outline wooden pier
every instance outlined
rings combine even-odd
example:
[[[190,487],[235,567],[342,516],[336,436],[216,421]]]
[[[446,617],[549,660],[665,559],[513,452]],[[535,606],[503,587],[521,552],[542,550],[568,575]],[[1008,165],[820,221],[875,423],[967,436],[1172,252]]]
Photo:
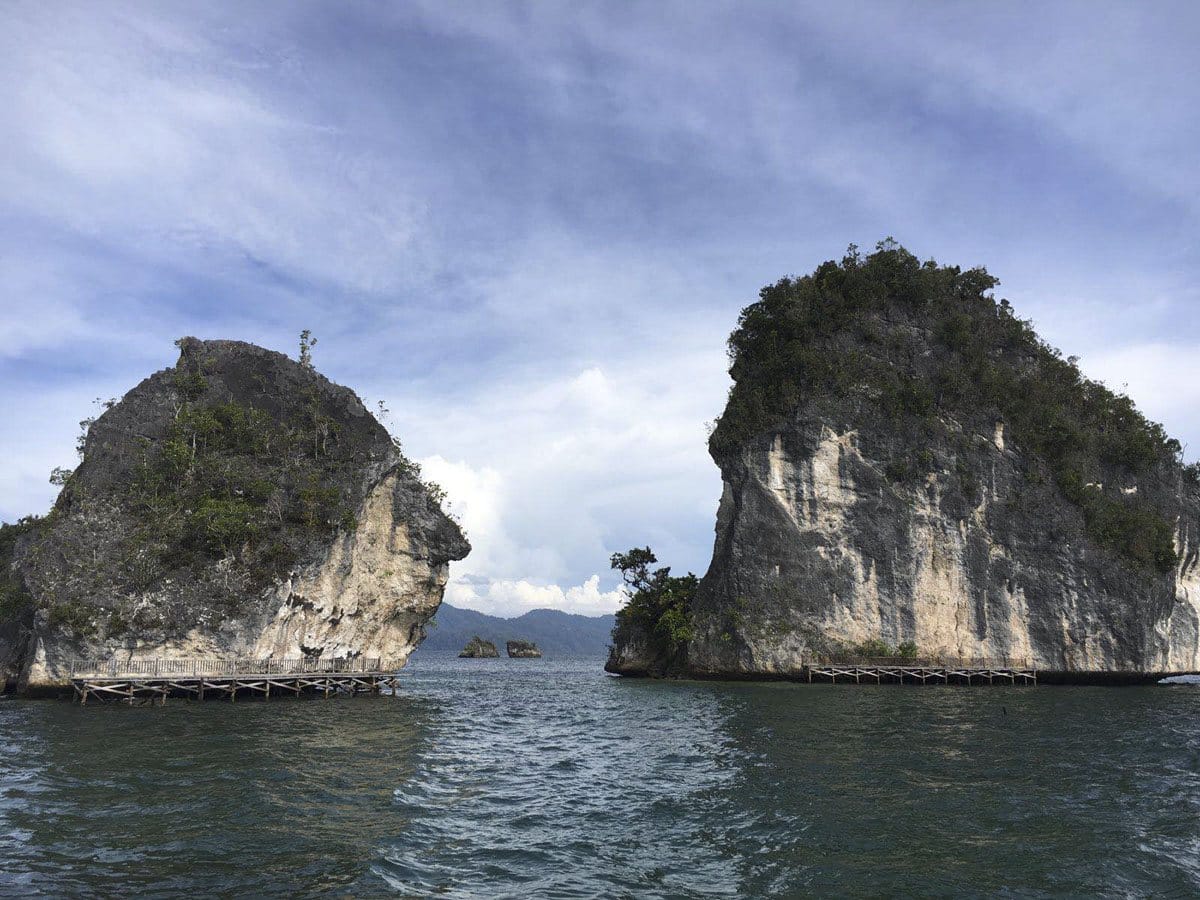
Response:
[[[397,671],[403,663],[377,659],[357,658],[324,660],[304,659],[156,659],[127,661],[109,660],[75,660],[70,666],[70,679],[76,698],[83,706],[91,699],[103,702],[123,702],[131,705],[159,703],[164,705],[169,696],[200,700],[225,698],[234,703],[238,697],[258,697],[316,695],[324,698],[362,694],[378,695],[386,688],[395,697],[398,687]]]
[[[808,662],[805,667],[808,682],[872,684],[938,684],[1037,685],[1037,670],[1025,660],[965,660],[909,659],[901,657],[884,658],[838,659]]]

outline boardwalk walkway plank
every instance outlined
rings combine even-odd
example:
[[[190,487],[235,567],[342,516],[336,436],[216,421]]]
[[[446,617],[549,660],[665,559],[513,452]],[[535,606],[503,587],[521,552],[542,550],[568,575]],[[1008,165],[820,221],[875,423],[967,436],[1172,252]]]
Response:
[[[202,700],[212,696],[235,702],[240,694],[270,699],[271,695],[299,697],[305,694],[321,694],[326,697],[365,694],[377,695],[386,688],[395,696],[399,685],[396,673],[403,662],[369,658],[320,660],[309,659],[227,660],[214,659],[76,660],[71,665],[70,679],[76,699],[83,705],[90,700],[136,704],[164,703],[171,696]]]
[[[935,661],[906,660],[902,658],[882,658],[877,660],[850,661],[846,660],[811,661],[805,667],[808,682],[836,683],[850,681],[860,685],[866,679],[875,684],[891,683],[910,684],[1037,684],[1037,670],[1025,661],[991,661],[987,660]]]

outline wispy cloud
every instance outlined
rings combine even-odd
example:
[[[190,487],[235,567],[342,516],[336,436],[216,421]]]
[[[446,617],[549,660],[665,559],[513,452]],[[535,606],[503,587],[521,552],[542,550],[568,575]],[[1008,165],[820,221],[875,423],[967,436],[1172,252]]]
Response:
[[[330,376],[390,405],[397,434],[452,495],[477,548],[456,570],[452,598],[484,608],[518,611],[535,602],[598,611],[617,601],[607,555],[648,541],[676,568],[705,568],[720,480],[705,451],[705,423],[720,411],[727,386],[722,342],[759,286],[892,233],[918,253],[965,265],[984,263],[1003,279],[1003,293],[1090,372],[1129,392],[1185,442],[1200,445],[1190,361],[1200,340],[1197,175],[1200,15],[1192,5],[846,3],[842,5],[442,3],[402,4],[10,5],[0,35],[0,132],[5,162],[0,168],[0,399],[9,415],[0,436],[0,514],[8,519],[49,504],[48,469],[72,460],[74,431],[93,397],[114,395],[173,359],[172,339],[186,333],[244,338],[287,350],[306,326],[319,334],[318,363]]]

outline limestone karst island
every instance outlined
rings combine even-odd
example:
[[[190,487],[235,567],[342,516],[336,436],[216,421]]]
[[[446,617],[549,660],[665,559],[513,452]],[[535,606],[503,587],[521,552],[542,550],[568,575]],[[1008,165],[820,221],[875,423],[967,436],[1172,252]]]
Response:
[[[65,483],[51,513],[3,529],[3,592],[0,605],[0,671],[11,690],[35,692],[68,685],[72,666],[81,660],[111,660],[127,671],[157,660],[345,660],[378,660],[377,668],[398,668],[422,639],[424,626],[440,605],[450,561],[465,558],[470,546],[416,469],[352,390],[332,383],[313,369],[305,352],[300,362],[248,343],[183,338],[176,366],[149,376],[89,425],[78,469],[61,477]]]
[[[953,665],[1037,669],[1039,680],[1114,681],[1150,679],[1200,669],[1200,467],[1182,464],[1180,443],[1141,415],[1128,398],[1082,376],[1074,360],[1047,346],[993,289],[997,282],[986,271],[926,263],[886,241],[867,257],[855,251],[806,275],[769,284],[742,314],[728,344],[734,385],[708,445],[723,478],[712,561],[702,580],[671,576],[647,549],[613,557],[634,591],[630,603],[619,613],[607,670],[628,675],[799,677],[813,662],[888,657]]]
[[[1142,681],[1200,669],[1200,595],[1196,572],[1200,501],[1197,466],[1182,465],[1180,445],[1120,395],[1084,377],[993,292],[996,282],[985,270],[939,266],[886,241],[870,256],[856,250],[808,275],[771,284],[744,310],[729,342],[733,388],[708,444],[723,479],[712,562],[704,578],[671,576],[647,548],[613,556],[631,589],[617,618],[606,670],[617,674],[810,679],[815,666],[869,657],[903,665],[1028,673],[1049,681]],[[470,545],[411,462],[353,392],[319,375],[303,345],[300,362],[247,343],[183,338],[177,365],[147,378],[89,424],[78,469],[57,474],[63,488],[50,515],[4,526],[0,662],[8,690],[51,692],[68,685],[81,660],[131,671],[164,660],[315,660],[389,671],[404,665],[440,604],[450,562],[464,558]],[[498,656],[494,644],[476,637],[460,656]],[[508,656],[539,656],[535,645],[510,640]]]

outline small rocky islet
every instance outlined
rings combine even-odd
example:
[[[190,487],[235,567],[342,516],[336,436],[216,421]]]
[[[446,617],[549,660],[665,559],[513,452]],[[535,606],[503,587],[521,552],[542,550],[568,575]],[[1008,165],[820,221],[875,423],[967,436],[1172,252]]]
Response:
[[[509,658],[540,658],[544,655],[535,643],[523,640],[511,640],[506,642],[506,651]]]
[[[476,635],[467,644],[458,655],[461,658],[499,658],[499,653],[497,648],[494,643]]]
[[[470,640],[459,654],[459,658],[499,658],[500,654],[495,643],[477,635]],[[543,654],[536,644],[530,641],[520,640],[508,640],[505,645],[506,653],[509,658],[541,658]]]

